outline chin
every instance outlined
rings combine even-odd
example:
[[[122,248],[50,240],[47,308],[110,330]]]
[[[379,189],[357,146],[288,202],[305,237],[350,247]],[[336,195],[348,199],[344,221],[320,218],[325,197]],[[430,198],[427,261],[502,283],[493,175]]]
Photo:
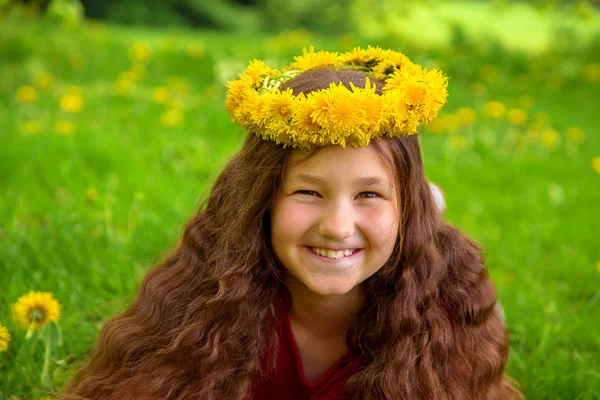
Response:
[[[352,285],[342,285],[339,284],[335,285],[319,285],[307,286],[313,293],[323,296],[338,296],[348,294],[355,287]]]

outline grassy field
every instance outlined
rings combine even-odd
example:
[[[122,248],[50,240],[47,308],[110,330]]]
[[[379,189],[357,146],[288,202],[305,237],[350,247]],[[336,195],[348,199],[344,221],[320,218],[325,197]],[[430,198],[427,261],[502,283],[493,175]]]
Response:
[[[39,383],[44,361],[44,342],[25,339],[25,333],[11,318],[10,305],[29,290],[50,291],[61,304],[62,345],[53,350],[49,386],[57,391],[92,347],[105,319],[122,310],[132,299],[146,270],[173,249],[185,221],[194,213],[218,171],[241,144],[245,133],[231,124],[224,108],[224,81],[236,75],[251,57],[265,58],[282,65],[305,44],[313,43],[319,48],[342,51],[356,44],[373,44],[354,37],[323,37],[295,31],[278,37],[258,36],[242,37],[224,33],[133,29],[87,23],[72,29],[38,21],[0,21],[0,43],[0,321],[13,335],[7,351],[0,353],[0,398],[41,399],[48,388]],[[506,312],[512,343],[508,372],[520,382],[528,399],[600,399],[600,318],[596,317],[600,303],[600,250],[597,233],[600,222],[600,151],[599,122],[600,64],[581,61],[578,73],[567,77],[544,67],[543,60],[517,73],[510,68],[523,64],[523,56],[501,53],[496,60],[465,51],[427,52],[405,49],[407,56],[429,66],[440,65],[451,75],[449,103],[439,121],[421,135],[428,177],[444,189],[448,204],[447,219],[483,245],[489,270]]]

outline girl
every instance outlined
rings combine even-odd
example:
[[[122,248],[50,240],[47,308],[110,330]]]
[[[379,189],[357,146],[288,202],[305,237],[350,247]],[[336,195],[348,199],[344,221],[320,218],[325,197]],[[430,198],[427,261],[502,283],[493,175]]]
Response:
[[[227,110],[250,133],[240,151],[221,172],[200,212],[186,225],[181,244],[167,260],[146,275],[139,296],[125,313],[107,323],[89,363],[76,375],[64,394],[63,399],[312,399],[522,399],[521,394],[503,373],[509,350],[508,334],[495,309],[496,297],[478,246],[439,218],[424,172],[416,133],[418,125],[432,120],[446,100],[446,79],[438,70],[426,71],[395,51],[369,48],[342,54],[307,51],[289,66],[277,71],[256,60],[228,88]]]

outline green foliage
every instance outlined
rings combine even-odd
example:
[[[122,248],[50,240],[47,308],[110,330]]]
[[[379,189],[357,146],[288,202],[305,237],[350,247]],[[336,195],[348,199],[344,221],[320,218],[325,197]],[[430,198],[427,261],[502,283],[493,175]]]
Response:
[[[53,347],[48,379],[52,388],[58,391],[90,351],[104,322],[130,304],[145,272],[171,252],[186,220],[194,213],[217,173],[240,145],[245,134],[232,124],[224,108],[224,81],[241,71],[250,57],[264,58],[274,65],[285,64],[310,41],[318,47],[337,51],[341,46],[378,44],[358,37],[324,37],[305,31],[286,32],[279,36],[235,35],[210,31],[177,31],[123,28],[96,24],[58,25],[46,20],[5,18],[0,21],[0,138],[0,186],[3,194],[0,204],[0,319],[13,335],[7,352],[0,353],[0,398],[42,398],[46,393],[40,383],[45,361],[44,341],[26,341],[24,332],[10,320],[9,305],[28,290],[51,291],[63,306],[60,323],[64,335],[62,345]],[[450,99],[437,125],[421,136],[427,176],[446,192],[449,220],[485,247],[487,265],[504,307],[512,341],[508,372],[521,383],[528,399],[596,399],[600,389],[599,343],[600,321],[593,317],[598,306],[599,253],[597,239],[600,172],[594,170],[593,158],[600,157],[597,115],[600,66],[589,49],[576,53],[583,56],[564,61],[562,53],[514,54],[498,43],[480,46],[457,27],[453,46],[424,51],[415,45],[406,45],[404,53],[426,66],[441,66],[450,76]],[[522,125],[517,118],[507,118],[511,109],[521,109],[529,119]],[[388,38],[388,45],[398,47],[398,42]]]

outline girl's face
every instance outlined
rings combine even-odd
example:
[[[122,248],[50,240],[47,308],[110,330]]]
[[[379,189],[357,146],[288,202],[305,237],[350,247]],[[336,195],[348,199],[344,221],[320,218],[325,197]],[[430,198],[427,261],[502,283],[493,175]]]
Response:
[[[342,148],[338,146],[326,146],[311,157],[302,160],[310,154],[309,150],[294,150],[289,158],[282,184],[274,200],[271,215],[272,240],[274,251],[291,276],[317,295],[341,295],[349,292],[381,268],[391,255],[398,233],[399,217],[394,179],[384,159],[372,146],[360,148]]]

